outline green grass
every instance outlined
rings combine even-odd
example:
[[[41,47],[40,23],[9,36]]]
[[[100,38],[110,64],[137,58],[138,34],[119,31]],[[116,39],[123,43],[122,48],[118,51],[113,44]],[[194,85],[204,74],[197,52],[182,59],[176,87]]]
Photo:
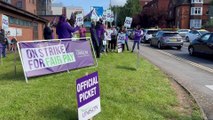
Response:
[[[112,53],[103,56],[98,61],[100,65],[96,68],[71,71],[69,74],[67,72],[34,78],[29,78],[29,84],[25,84],[23,71],[19,60],[17,67],[17,73],[15,77],[14,71],[13,56],[10,54],[8,58],[4,59],[4,64],[0,66],[0,119],[3,120],[77,120],[77,105],[75,91],[75,80],[85,75],[86,72],[91,73],[95,71],[99,71],[99,76],[101,96],[101,104],[102,112],[93,119],[96,120],[159,120],[163,119],[176,120],[184,120],[182,119],[190,120],[201,119],[199,109],[195,109],[192,115],[188,115],[180,112],[174,108],[179,105],[175,92],[172,88],[169,80],[159,69],[152,65],[147,61],[141,58],[138,71],[136,68],[136,55],[128,52],[119,54]]]

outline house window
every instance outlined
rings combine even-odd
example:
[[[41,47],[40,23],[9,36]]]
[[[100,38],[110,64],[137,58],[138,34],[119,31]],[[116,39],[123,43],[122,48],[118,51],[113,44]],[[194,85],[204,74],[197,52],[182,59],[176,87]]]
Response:
[[[18,1],[17,3],[17,7],[20,8],[22,8],[22,1]]]
[[[191,0],[191,3],[203,3],[203,0]]]
[[[202,15],[202,7],[191,7],[191,15]]]
[[[202,20],[200,19],[191,19],[190,22],[190,28],[201,28],[202,24]]]

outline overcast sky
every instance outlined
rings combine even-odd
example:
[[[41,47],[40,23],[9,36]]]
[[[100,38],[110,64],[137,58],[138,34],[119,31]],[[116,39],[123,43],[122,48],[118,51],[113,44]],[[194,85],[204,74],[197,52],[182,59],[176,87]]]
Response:
[[[103,6],[105,10],[106,9],[109,8],[110,0],[53,0],[54,3],[57,3],[62,2],[64,6],[72,6],[70,5],[75,6],[79,6],[83,8],[85,13],[88,13],[90,11],[90,7],[93,6]],[[124,5],[126,2],[126,0],[111,0],[113,6],[114,5]]]

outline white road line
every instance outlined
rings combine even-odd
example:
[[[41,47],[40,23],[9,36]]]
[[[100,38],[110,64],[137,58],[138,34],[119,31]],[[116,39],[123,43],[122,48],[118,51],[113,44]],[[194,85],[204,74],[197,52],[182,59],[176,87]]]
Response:
[[[210,68],[196,63],[188,60],[184,59],[181,58],[171,54],[167,52],[161,51],[163,50],[156,50],[159,51],[159,52],[171,57],[175,58],[177,60],[185,62],[192,65],[193,66],[194,66],[203,70],[207,71],[211,73],[213,73],[213,69]]]
[[[206,87],[212,90],[213,90],[213,85],[205,85]]]

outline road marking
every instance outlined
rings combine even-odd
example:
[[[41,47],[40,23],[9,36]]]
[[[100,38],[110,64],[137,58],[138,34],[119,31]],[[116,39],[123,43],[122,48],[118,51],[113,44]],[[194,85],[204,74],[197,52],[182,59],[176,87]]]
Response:
[[[206,87],[212,90],[213,90],[213,85],[205,85]]]
[[[159,51],[161,53],[174,58],[177,60],[188,63],[188,64],[192,64],[191,65],[201,69],[207,71],[211,73],[213,73],[213,69],[210,68],[196,63],[182,58],[178,57],[167,52],[165,52],[161,50],[156,50]]]

